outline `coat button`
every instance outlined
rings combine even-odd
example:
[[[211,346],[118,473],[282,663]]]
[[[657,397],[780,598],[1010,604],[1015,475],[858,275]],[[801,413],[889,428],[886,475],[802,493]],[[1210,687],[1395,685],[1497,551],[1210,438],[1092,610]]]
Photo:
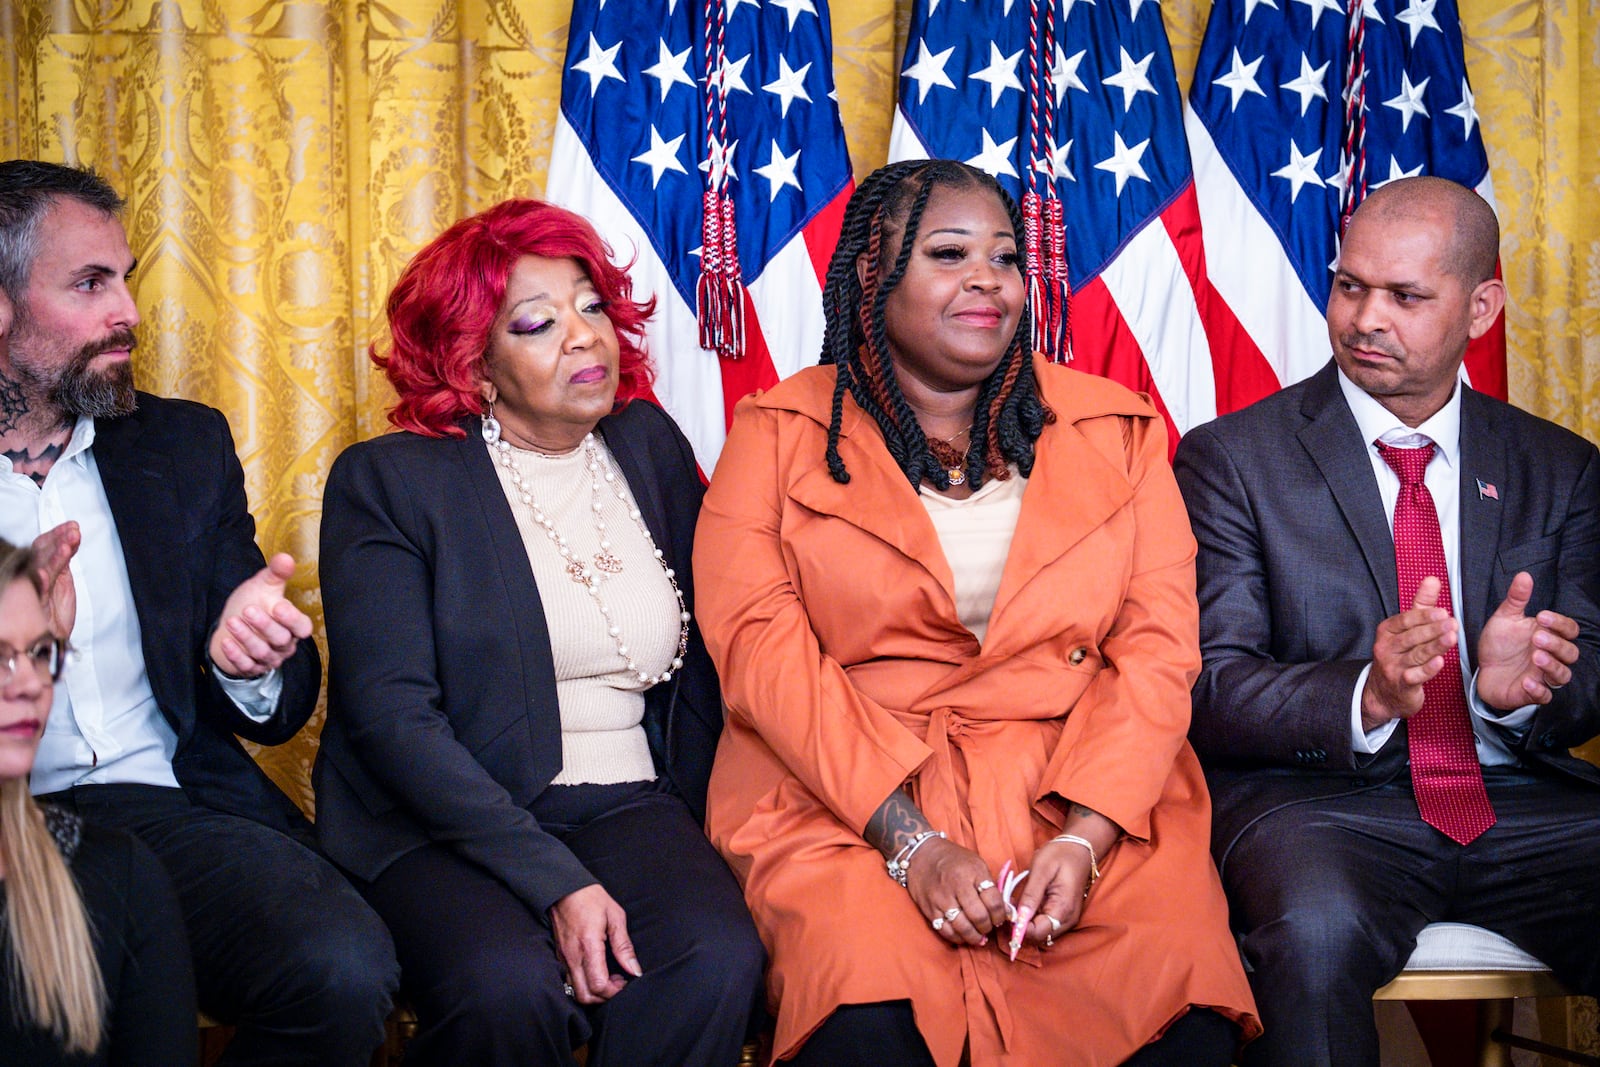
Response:
[[[1557,747],[1557,739],[1555,731],[1551,730],[1544,733],[1540,738],[1540,744],[1547,749],[1553,749]]]
[[[1079,647],[1072,650],[1068,657],[1070,665],[1076,666],[1082,663],[1087,656],[1087,649],[1083,647]]]

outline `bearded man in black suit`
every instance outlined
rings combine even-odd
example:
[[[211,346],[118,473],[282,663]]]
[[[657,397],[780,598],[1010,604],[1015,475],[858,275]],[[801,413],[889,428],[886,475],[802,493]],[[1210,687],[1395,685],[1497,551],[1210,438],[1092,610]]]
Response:
[[[1435,177],[1388,183],[1366,199],[1348,226],[1326,312],[1334,360],[1310,379],[1187,434],[1174,462],[1197,538],[1203,670],[1195,689],[1191,738],[1207,769],[1216,811],[1213,844],[1267,1034],[1243,1052],[1247,1065],[1377,1064],[1371,995],[1401,970],[1425,924],[1449,919],[1494,930],[1544,962],[1573,990],[1600,994],[1600,773],[1566,751],[1600,733],[1600,458],[1594,445],[1548,422],[1475,392],[1459,379],[1467,343],[1489,329],[1504,304],[1494,210],[1471,190]]]
[[[272,746],[292,738],[313,712],[320,685],[320,663],[308,618],[283,595],[295,561],[282,553],[266,564],[256,543],[239,463],[225,418],[211,407],[134,392],[130,364],[139,316],[127,283],[135,263],[118,216],[123,201],[93,172],[21,160],[0,163],[0,536],[44,550],[53,602],[75,597],[74,659],[59,686],[32,775],[32,790],[88,819],[134,832],[161,858],[178,891],[194,962],[200,1008],[238,1029],[223,1064],[365,1065],[380,1040],[398,973],[388,931],[332,865],[314,851],[310,824],[254,763],[237,738]]]

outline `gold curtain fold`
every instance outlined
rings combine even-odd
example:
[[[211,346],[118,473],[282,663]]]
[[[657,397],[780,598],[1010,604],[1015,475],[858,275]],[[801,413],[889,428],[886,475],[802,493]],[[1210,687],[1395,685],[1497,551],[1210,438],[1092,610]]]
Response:
[[[568,6],[551,0],[304,0],[0,0],[0,154],[93,164],[129,197],[128,229],[139,263],[137,293],[145,318],[136,374],[142,388],[216,404],[232,421],[264,549],[292,551],[302,563],[292,594],[320,618],[316,563],[321,487],[331,461],[346,444],[383,432],[390,393],[365,356],[382,331],[383,299],[411,252],[457,218],[507,197],[543,190],[558,106]],[[1512,400],[1595,439],[1600,433],[1600,218],[1588,200],[1600,192],[1600,0],[1516,3],[1464,0],[1461,14],[1503,220]],[[831,7],[838,93],[857,177],[884,162],[910,0],[835,0]],[[1209,0],[1167,0],[1163,12],[1185,86],[1203,33]],[[259,757],[275,778],[310,811],[309,767],[315,751],[315,730]]]

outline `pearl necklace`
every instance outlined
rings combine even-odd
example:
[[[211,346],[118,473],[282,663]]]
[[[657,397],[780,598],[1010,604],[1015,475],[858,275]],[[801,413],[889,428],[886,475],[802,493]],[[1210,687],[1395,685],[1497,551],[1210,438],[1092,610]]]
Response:
[[[639,509],[631,504],[624,485],[604,460],[592,433],[585,435],[582,446],[590,479],[592,513],[601,551],[593,556],[593,567],[578,559],[567,542],[539,506],[527,488],[510,444],[496,433],[491,437],[486,420],[485,435],[523,504],[529,508],[535,520],[566,563],[566,571],[572,581],[583,586],[595,604],[626,667],[647,688],[668,680],[682,667],[688,644],[690,613],[673,571],[656,545]],[[668,669],[655,676],[640,668],[600,592],[601,584],[610,575],[623,573],[624,562],[612,553],[603,516],[604,496],[601,481],[609,485],[636,525],[664,573],[678,603],[680,628],[677,649]]]

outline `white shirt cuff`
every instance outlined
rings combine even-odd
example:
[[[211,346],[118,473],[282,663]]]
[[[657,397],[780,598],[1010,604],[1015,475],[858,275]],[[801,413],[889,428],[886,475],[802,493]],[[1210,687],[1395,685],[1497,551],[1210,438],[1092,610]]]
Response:
[[[1531,703],[1503,713],[1483,702],[1476,689],[1477,672],[1474,672],[1467,691],[1469,709],[1474,716],[1499,729],[1514,735],[1519,735],[1529,728],[1539,706]]]
[[[257,678],[235,678],[228,676],[213,664],[213,673],[223,691],[247,717],[257,722],[264,722],[271,718],[276,709],[283,686],[282,671],[276,668]]]
[[[1352,751],[1358,754],[1374,754],[1380,751],[1387,742],[1399,724],[1399,720],[1395,719],[1383,724],[1371,731],[1364,731],[1362,727],[1361,698],[1371,667],[1370,662],[1360,673],[1355,684],[1351,703],[1352,741]]]

